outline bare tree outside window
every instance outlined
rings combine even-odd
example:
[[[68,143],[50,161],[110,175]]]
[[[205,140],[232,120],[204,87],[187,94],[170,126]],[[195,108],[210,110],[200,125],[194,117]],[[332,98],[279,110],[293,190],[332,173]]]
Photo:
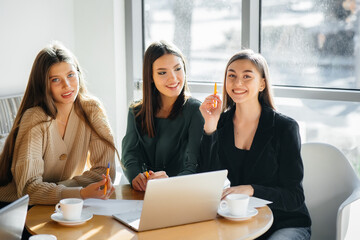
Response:
[[[194,0],[175,0],[173,7],[173,13],[175,18],[174,31],[174,44],[181,49],[184,55],[189,59],[191,59],[191,54],[192,26],[192,17],[194,4]]]

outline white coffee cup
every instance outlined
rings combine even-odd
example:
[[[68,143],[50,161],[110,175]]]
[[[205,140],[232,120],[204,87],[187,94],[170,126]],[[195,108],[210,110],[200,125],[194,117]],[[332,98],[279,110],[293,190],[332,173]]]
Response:
[[[238,216],[245,216],[247,212],[249,201],[250,197],[248,195],[244,194],[230,194],[226,196],[225,199],[220,202],[220,209],[223,210],[227,210],[229,211],[231,215]]]
[[[34,235],[29,238],[29,240],[57,240],[57,237],[53,235],[49,234],[37,234],[39,235]]]
[[[59,200],[61,201],[55,206],[55,211],[62,214],[63,218],[70,221],[77,220],[81,219],[81,214],[83,206],[83,200],[78,198],[66,198],[66,199]]]

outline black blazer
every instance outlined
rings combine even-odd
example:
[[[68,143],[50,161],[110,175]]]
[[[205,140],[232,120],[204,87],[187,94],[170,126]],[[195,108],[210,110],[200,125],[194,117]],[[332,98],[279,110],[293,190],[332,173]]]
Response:
[[[232,186],[251,184],[254,189],[254,196],[274,202],[268,206],[272,209],[274,216],[274,222],[269,232],[269,234],[278,229],[288,227],[311,227],[311,222],[310,217],[304,202],[305,199],[302,184],[303,176],[303,165],[300,153],[301,144],[298,125],[296,121],[275,111],[269,107],[263,106],[257,129],[250,149],[245,158],[240,154],[238,149],[235,147],[233,119],[235,111],[235,107],[226,112],[221,115],[216,131],[211,135],[203,134],[201,142],[201,159],[199,163],[199,172],[223,169],[228,169],[229,172],[228,177]]]

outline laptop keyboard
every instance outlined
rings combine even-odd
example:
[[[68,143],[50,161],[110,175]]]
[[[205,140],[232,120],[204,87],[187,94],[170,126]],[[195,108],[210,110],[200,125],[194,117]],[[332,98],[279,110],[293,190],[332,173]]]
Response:
[[[122,219],[129,223],[134,221],[140,219],[141,215],[141,211],[133,211],[131,212],[127,212],[119,214],[117,215],[122,217],[120,218]]]

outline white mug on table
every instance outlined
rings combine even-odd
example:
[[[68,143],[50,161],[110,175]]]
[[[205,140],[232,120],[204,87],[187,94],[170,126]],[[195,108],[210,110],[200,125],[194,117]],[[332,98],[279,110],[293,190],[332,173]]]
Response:
[[[249,201],[250,197],[248,195],[244,194],[230,194],[226,196],[225,199],[220,202],[220,209],[225,210],[227,209],[230,213],[231,214],[235,216],[245,216],[247,212]]]
[[[49,234],[40,234],[38,235],[34,235],[29,238],[29,240],[57,240],[56,236]]]
[[[78,198],[66,198],[66,199],[59,200],[61,201],[55,206],[55,211],[62,214],[63,218],[70,221],[79,220],[81,219],[81,214],[83,206],[83,200]]]

